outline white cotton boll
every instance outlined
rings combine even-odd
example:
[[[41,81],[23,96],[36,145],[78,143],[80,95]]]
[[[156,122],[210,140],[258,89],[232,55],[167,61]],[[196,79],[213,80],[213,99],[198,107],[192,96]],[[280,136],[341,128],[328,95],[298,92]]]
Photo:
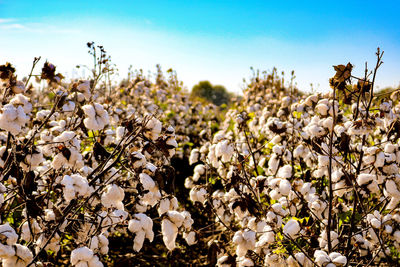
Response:
[[[381,222],[376,218],[372,218],[370,222],[372,226],[373,227],[379,229],[381,226]]]
[[[132,232],[133,233],[135,233],[141,230],[142,228],[142,222],[139,220],[131,219],[133,220],[129,220],[128,226],[128,230]]]
[[[170,207],[170,200],[167,198],[163,198],[165,199],[161,199],[159,205],[158,209],[158,213],[160,216],[168,211]]]
[[[383,167],[385,163],[385,156],[384,151],[383,153],[382,151],[377,154],[376,155],[376,159],[374,165],[376,168]]]
[[[90,241],[90,246],[89,248],[93,251],[98,249],[99,245],[99,240],[97,236],[93,236]]]
[[[88,262],[88,267],[102,267],[104,266],[100,261],[98,257],[99,256],[95,256],[91,258]]]
[[[234,243],[239,244],[244,242],[244,239],[242,233],[243,235],[242,231],[239,231],[235,232],[235,233],[232,240]]]
[[[15,106],[22,106],[24,113],[30,113],[32,110],[32,105],[29,101],[29,98],[28,98],[22,94],[17,94],[11,99],[9,103]]]
[[[384,152],[387,153],[394,153],[397,147],[396,145],[389,143],[387,143],[384,148]]]
[[[173,250],[176,246],[175,241],[178,233],[178,229],[176,225],[169,220],[167,219],[163,219],[161,225],[161,229],[162,231],[164,244],[165,244],[168,250]]]
[[[185,219],[184,215],[177,211],[168,211],[167,214],[171,222],[173,222],[178,228],[183,225],[182,224]]]
[[[206,170],[205,165],[201,164],[199,164],[194,168],[194,172],[199,174],[200,175],[204,175]]]
[[[269,171],[273,174],[275,174],[278,169],[280,160],[279,159],[277,155],[275,154],[273,154],[269,160],[268,163],[268,167]]]
[[[327,117],[329,118],[324,119],[322,123],[323,127],[327,128],[330,132],[333,127],[333,118],[331,117]]]
[[[396,242],[400,243],[400,231],[398,230],[394,232],[393,236],[396,241]]]
[[[320,250],[316,250],[314,254],[315,260],[315,261],[319,266],[323,266],[325,264],[330,262],[330,259],[328,255],[325,251]]]
[[[13,246],[8,245],[4,245],[0,243],[0,258],[9,258],[15,255],[15,251],[13,247]]]
[[[217,157],[221,157],[222,162],[229,162],[234,152],[234,149],[232,145],[230,143],[229,145],[229,140],[223,140],[216,145],[215,149],[215,153]]]
[[[327,104],[323,103],[321,103],[322,101],[321,99],[316,106],[315,109],[317,112],[323,116],[326,116],[328,113],[329,108]]]
[[[116,141],[118,141],[118,142],[122,139],[125,134],[126,130],[126,128],[121,126],[118,126],[116,129]]]
[[[174,148],[178,147],[178,144],[175,138],[173,137],[169,137],[166,141],[166,145],[167,145]]]
[[[294,159],[295,158],[299,158],[304,156],[305,148],[301,143],[300,145],[295,148],[293,152]]]
[[[300,226],[297,220],[291,219],[285,225],[283,229],[283,233],[286,235],[287,235],[292,238],[296,238],[295,237],[298,233],[300,230]]]
[[[184,233],[184,236],[183,236],[189,246],[193,245],[197,243],[196,236],[196,235],[194,231],[192,231],[188,233]]]
[[[392,180],[387,180],[385,184],[385,189],[389,195],[395,198],[399,199],[400,197],[400,192],[397,187],[397,184]]]
[[[264,229],[265,233],[264,233],[260,236],[259,240],[256,244],[256,247],[263,247],[264,245],[273,243],[275,240],[275,235],[271,228],[268,226]]]
[[[200,154],[200,153],[199,149],[196,148],[192,150],[190,154],[189,160],[189,164],[191,165],[195,163],[199,160]]]
[[[26,267],[33,259],[33,255],[31,251],[30,251],[28,247],[19,244],[15,244],[15,255],[11,257],[3,259],[2,263],[4,267]]]
[[[207,192],[205,188],[200,188],[197,192],[197,200],[202,203],[203,203],[207,200],[206,199]]]
[[[155,140],[157,140],[161,132],[162,128],[162,124],[157,118],[153,117],[149,120],[148,120],[146,125],[145,126],[145,127],[147,130],[144,134],[146,137],[154,141]]]
[[[145,232],[143,231],[138,231],[140,232],[136,232],[136,237],[135,235],[133,249],[137,252],[139,252],[141,249],[143,245],[145,237]]]
[[[359,185],[363,185],[368,183],[374,179],[375,179],[376,175],[372,174],[364,173],[360,174],[359,174],[357,178],[357,182]]]
[[[73,250],[71,253],[70,261],[72,265],[76,265],[81,262],[88,262],[93,256],[94,255],[92,250],[85,246],[86,247],[81,247]]]
[[[107,237],[102,234],[98,236],[99,243],[100,249],[100,253],[104,255],[106,255],[108,253],[109,249],[108,244],[109,246],[109,242],[107,238]]]
[[[292,175],[292,167],[289,165],[285,165],[279,169],[277,176],[281,178],[290,178]]]
[[[118,186],[114,184],[110,185],[107,185],[105,192],[102,193],[101,198],[101,202],[104,207],[109,208],[116,208],[122,210],[124,209],[124,206],[122,202],[124,198],[125,194],[124,195],[124,190]]]
[[[155,187],[155,183],[153,179],[148,175],[145,173],[141,173],[139,176],[141,184],[142,184],[144,189],[146,190],[150,190],[154,188]]]
[[[7,224],[0,225],[0,232],[2,236],[6,237],[6,241],[5,243],[8,245],[15,245],[17,241],[18,237],[18,236],[15,231],[9,224],[10,223],[5,223]],[[2,241],[4,244],[4,239],[2,237]]]
[[[342,254],[335,252],[333,252],[329,254],[329,256],[333,263],[337,265],[334,266],[343,266],[347,264],[347,259],[346,257],[341,255]]]
[[[130,154],[132,155],[130,156],[132,164],[135,169],[144,167],[146,164],[147,163],[146,158],[143,154],[137,151],[134,152]]]
[[[155,172],[157,169],[157,167],[153,164],[149,162],[147,164],[146,162],[145,169],[147,170],[151,172],[151,173],[155,173]]]
[[[285,179],[281,179],[279,185],[279,189],[281,194],[285,196],[289,195],[291,189],[291,185],[289,181]]]
[[[84,111],[85,115],[89,117],[90,118],[94,118],[96,116],[96,112],[94,107],[95,106],[87,104],[89,105],[86,105],[82,106],[82,110]]]

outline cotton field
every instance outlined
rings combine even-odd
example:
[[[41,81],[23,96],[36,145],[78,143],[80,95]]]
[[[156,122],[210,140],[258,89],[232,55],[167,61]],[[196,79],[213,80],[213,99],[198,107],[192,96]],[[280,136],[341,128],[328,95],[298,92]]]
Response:
[[[376,66],[372,70],[354,69],[352,63],[334,66],[329,88],[323,93],[302,93],[275,73],[254,76],[248,83],[242,97],[237,97],[225,108],[191,96],[181,85],[174,71],[165,74],[159,71],[155,80],[138,72],[118,86],[109,83],[112,67],[103,57],[94,68],[92,77],[69,81],[59,74],[55,65],[35,58],[32,74],[20,80],[12,63],[0,65],[1,91],[0,130],[0,258],[3,266],[186,266],[324,266],[398,266],[400,262],[400,104],[397,92],[373,92],[383,53],[378,49]],[[96,49],[95,45],[88,43],[89,49]]]

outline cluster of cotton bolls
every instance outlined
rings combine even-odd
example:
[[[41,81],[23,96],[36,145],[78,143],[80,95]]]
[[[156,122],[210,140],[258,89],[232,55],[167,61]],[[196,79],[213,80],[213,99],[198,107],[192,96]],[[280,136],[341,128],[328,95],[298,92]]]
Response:
[[[106,256],[110,253],[120,253],[119,249],[110,245],[111,240],[133,239],[133,249],[125,257],[130,257],[130,253],[142,253],[145,239],[153,242],[157,233],[153,232],[153,219],[163,237],[157,240],[165,243],[163,252],[196,244],[198,235],[192,228],[193,220],[185,205],[179,204],[172,188],[177,185],[173,178],[175,171],[171,165],[171,157],[183,159],[189,152],[183,144],[192,142],[198,144],[201,136],[207,136],[211,118],[215,120],[217,107],[191,100],[187,91],[179,88],[179,84],[175,78],[167,81],[160,79],[153,83],[139,75],[123,88],[113,88],[108,95],[103,93],[103,88],[93,80],[81,80],[69,83],[61,82],[61,76],[54,75],[55,66],[46,62],[40,76],[44,81],[39,85],[27,82],[29,90],[25,90],[25,83],[14,79],[12,67],[1,66],[1,78],[7,76],[7,81],[2,81],[2,102],[0,114],[0,204],[3,209],[1,220],[11,222],[2,226],[1,258],[3,266],[27,266],[34,259],[38,262],[51,262],[56,265],[89,266],[103,266],[102,261],[112,266],[118,259]],[[199,180],[206,170],[197,166]],[[225,157],[224,147],[220,147],[221,157]],[[70,255],[68,264],[62,255]],[[160,218],[152,219],[158,210]],[[183,242],[176,239],[178,234],[182,236]]]
[[[225,119],[214,134],[206,137],[199,145],[191,150],[188,162],[194,166],[192,175],[185,180],[185,186],[190,189],[189,196],[193,203],[200,202],[204,208],[210,208],[214,215],[210,221],[215,221],[235,246],[235,251],[227,245],[219,244],[224,253],[218,260],[218,266],[224,266],[230,257],[234,256],[238,265],[245,256],[255,263],[273,266],[346,266],[348,259],[349,243],[357,244],[358,252],[350,255],[357,261],[389,262],[396,257],[394,252],[398,245],[397,221],[392,218],[398,217],[400,198],[399,154],[400,106],[397,100],[373,99],[370,112],[362,104],[342,104],[339,94],[333,101],[333,94],[289,94],[272,75],[264,79],[254,79],[244,92],[243,101],[226,112]],[[285,249],[272,251],[269,247],[285,242],[297,245],[307,239],[313,235],[313,242],[306,242],[305,250],[288,253]],[[251,218],[258,218],[267,224],[262,229],[250,228],[247,222]],[[249,231],[254,231],[254,244],[242,236]],[[355,220],[349,230],[349,220]],[[362,214],[363,220],[353,219]],[[369,258],[363,258],[368,253]]]
[[[10,132],[11,134],[16,135],[22,132],[22,127],[24,127],[26,123],[30,120],[30,113],[32,110],[32,104],[30,103],[28,98],[21,94],[17,94],[10,100],[8,104],[4,105],[1,110],[0,119],[0,129],[2,129]]]
[[[15,266],[24,267],[28,265],[33,259],[33,255],[31,251],[25,246],[18,244],[17,243],[18,236],[14,229],[7,223],[0,226],[0,234],[1,238],[0,249],[0,257],[2,260],[2,266],[6,266],[8,267]]]

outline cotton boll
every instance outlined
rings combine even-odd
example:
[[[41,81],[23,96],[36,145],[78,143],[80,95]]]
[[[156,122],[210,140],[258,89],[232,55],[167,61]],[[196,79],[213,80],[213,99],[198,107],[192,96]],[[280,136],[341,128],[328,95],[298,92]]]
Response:
[[[296,238],[295,237],[298,233],[300,230],[300,226],[298,222],[299,221],[293,220],[295,219],[290,219],[285,225],[283,229],[283,233],[286,235],[287,235],[292,238]]]
[[[290,178],[292,175],[292,167],[290,165],[286,165],[282,167],[281,167],[278,172],[278,175],[277,176],[281,178]]]
[[[198,161],[200,156],[200,152],[199,149],[196,148],[192,150],[190,154],[189,160],[189,164],[192,165]]]
[[[158,213],[160,216],[168,211],[170,207],[170,200],[167,198],[163,198],[165,199],[161,199],[159,205],[158,209]]]
[[[178,233],[178,229],[176,225],[169,220],[167,219],[163,219],[161,225],[161,229],[162,231],[164,244],[165,244],[168,250],[172,250],[176,247],[175,242]]]
[[[359,174],[357,178],[357,182],[359,185],[363,185],[366,184],[372,180],[375,179],[376,176],[372,174],[362,173],[363,174]]]
[[[124,190],[118,186],[114,184],[111,185],[107,185],[107,186],[105,190],[101,196],[101,202],[105,208],[116,208],[122,210],[124,209],[124,206],[122,202],[124,198],[125,194],[124,195]]]
[[[31,251],[25,246],[18,244],[17,244],[13,247],[15,247],[15,255],[11,257],[5,258],[3,259],[2,263],[4,267],[24,267],[28,265],[33,259],[33,255]]]
[[[168,211],[167,214],[171,222],[172,222],[179,228],[182,224],[185,218],[180,212],[176,211]]]
[[[146,190],[150,190],[154,188],[155,187],[155,183],[153,179],[148,175],[145,173],[141,173],[139,176],[140,181],[143,186],[144,189]]]
[[[329,254],[329,256],[331,260],[335,265],[336,266],[345,266],[347,263],[347,259],[346,257],[341,255],[342,254],[335,252],[333,252]]]
[[[316,250],[314,254],[315,260],[316,263],[320,266],[325,266],[323,265],[330,262],[330,259],[326,252],[321,250]]]
[[[15,231],[9,224],[10,223],[5,223],[7,224],[0,225],[0,235],[3,236],[1,242],[11,246],[16,244],[18,237],[18,236]],[[5,241],[4,239],[5,236]]]
[[[136,151],[136,152],[131,153],[130,157],[131,163],[132,161],[133,168],[137,169],[140,168],[144,167],[146,164],[147,163],[146,158],[142,153]]]
[[[190,231],[192,232],[186,233],[185,232],[183,236],[189,246],[193,245],[197,243],[196,236],[195,232],[194,231]]]
[[[217,157],[221,157],[222,162],[226,162],[230,161],[230,160],[233,155],[234,151],[233,147],[229,142],[228,140],[223,140],[216,145],[215,150],[215,154]]]
[[[94,255],[92,249],[91,251],[87,246],[75,249],[71,252],[71,256],[70,260],[71,264],[75,266],[79,264],[80,263],[86,263],[86,264],[90,261],[93,256]]]
[[[376,159],[374,165],[376,168],[383,167],[385,163],[385,156],[384,151],[383,153],[382,151],[377,154],[376,155]]]
[[[136,237],[135,235],[133,249],[137,252],[139,252],[141,249],[143,245],[145,237],[145,232],[143,231],[138,231],[140,232],[136,232]]]
[[[145,126],[146,130],[147,130],[144,134],[146,137],[154,141],[157,140],[161,132],[162,128],[162,124],[157,118],[153,117],[149,120],[148,120]]]
[[[9,258],[14,256],[15,255],[15,251],[14,247],[9,245],[5,245],[0,243],[0,258]]]
[[[289,195],[291,189],[291,185],[289,181],[285,179],[281,179],[279,185],[279,189],[281,194],[285,196]]]

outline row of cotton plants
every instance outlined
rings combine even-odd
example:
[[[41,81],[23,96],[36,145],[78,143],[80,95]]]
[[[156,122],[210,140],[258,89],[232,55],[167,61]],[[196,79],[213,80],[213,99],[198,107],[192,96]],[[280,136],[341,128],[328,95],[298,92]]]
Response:
[[[152,263],[157,262],[157,258],[148,259],[147,253],[155,248],[160,258],[177,247],[188,248],[198,242],[191,215],[174,195],[176,186],[171,171],[171,157],[184,158],[186,151],[182,144],[194,142],[199,143],[197,138],[215,116],[215,106],[198,104],[189,99],[188,93],[179,88],[175,76],[171,76],[169,81],[162,77],[154,83],[139,74],[124,87],[112,87],[112,92],[108,95],[101,90],[104,86],[96,76],[91,80],[78,80],[67,83],[52,64],[46,61],[34,84],[32,75],[20,82],[15,74],[15,69],[10,63],[0,66],[1,89],[0,124],[0,206],[1,210],[0,235],[0,257],[3,266],[62,266],[99,266],[117,264],[119,258],[129,258],[131,264]],[[34,66],[39,62],[35,59]]]
[[[217,234],[210,233],[209,238],[214,238],[215,262],[219,266],[394,266],[399,264],[400,238],[400,144],[399,140],[400,120],[400,106],[396,92],[392,94],[373,94],[374,84],[383,53],[378,50],[376,67],[370,72],[366,70],[362,77],[354,77],[352,64],[334,66],[336,73],[331,80],[331,92],[324,94],[301,94],[292,86],[284,88],[282,81],[275,73],[261,77],[255,77],[245,91],[242,102],[227,112],[225,121],[220,124],[219,131],[190,152],[190,162],[194,167],[194,173],[186,179],[185,185],[190,191],[189,197],[198,206],[209,210],[218,230],[224,233],[224,238]]]

